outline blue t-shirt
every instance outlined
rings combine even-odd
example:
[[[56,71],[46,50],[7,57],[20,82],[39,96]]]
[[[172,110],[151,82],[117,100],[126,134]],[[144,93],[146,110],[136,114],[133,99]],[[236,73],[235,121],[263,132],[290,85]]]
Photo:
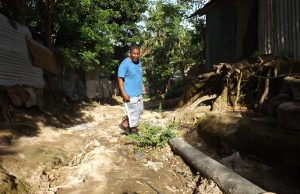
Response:
[[[118,69],[118,77],[124,78],[124,89],[126,94],[130,97],[134,97],[142,95],[142,84],[143,86],[142,77],[142,67],[140,62],[136,64],[132,62],[133,61],[129,58],[125,58],[121,63]]]

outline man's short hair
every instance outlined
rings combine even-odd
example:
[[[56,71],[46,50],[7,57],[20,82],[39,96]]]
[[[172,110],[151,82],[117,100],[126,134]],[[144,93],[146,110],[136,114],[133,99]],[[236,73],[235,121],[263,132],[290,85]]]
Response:
[[[140,49],[140,45],[136,44],[132,44],[130,47],[130,53],[135,49],[141,50]]]

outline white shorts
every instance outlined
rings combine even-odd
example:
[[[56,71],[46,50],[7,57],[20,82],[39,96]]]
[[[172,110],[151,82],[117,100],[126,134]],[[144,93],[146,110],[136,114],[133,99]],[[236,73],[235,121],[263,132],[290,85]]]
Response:
[[[130,102],[123,103],[125,104],[125,110],[128,117],[129,125],[130,128],[139,126],[138,125],[139,120],[143,109],[143,101],[142,96],[137,96],[139,97],[130,97]]]

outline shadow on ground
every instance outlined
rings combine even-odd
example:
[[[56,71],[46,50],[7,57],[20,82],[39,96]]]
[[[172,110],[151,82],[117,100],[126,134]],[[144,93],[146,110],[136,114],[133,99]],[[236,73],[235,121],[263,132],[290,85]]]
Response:
[[[180,98],[170,99],[164,99],[159,97],[155,97],[151,99],[145,99],[144,102],[144,109],[147,110],[161,110],[159,111],[166,110],[175,110],[179,104]]]
[[[40,131],[39,125],[48,126],[53,128],[53,130],[61,129],[63,130],[69,127],[83,123],[89,122],[94,119],[90,116],[85,114],[83,111],[94,105],[91,103],[69,103],[55,102],[47,104],[41,108],[37,107],[23,108],[14,108],[14,115],[10,123],[5,122],[4,119],[1,119],[0,124],[0,146],[8,146],[12,144],[12,139],[17,139],[21,137],[33,137],[38,135]],[[4,154],[3,147],[2,147],[1,149]]]

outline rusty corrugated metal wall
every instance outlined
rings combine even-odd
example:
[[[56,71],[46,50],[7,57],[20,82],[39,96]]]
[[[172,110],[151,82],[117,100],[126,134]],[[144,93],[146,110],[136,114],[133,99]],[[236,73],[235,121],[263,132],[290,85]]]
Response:
[[[30,86],[38,88],[43,88],[45,84],[43,77],[43,73],[41,69],[33,66],[26,43],[25,36],[31,37],[31,33],[27,27],[13,22],[11,23],[8,18],[1,14],[0,15],[0,86],[6,86],[23,85]]]
[[[208,43],[206,46],[206,69],[208,70],[212,69],[212,65],[221,62],[235,61],[236,57],[236,47],[235,40],[237,35],[236,26],[235,13],[234,7],[226,2],[221,2],[219,6],[209,12],[206,16],[207,31],[206,34],[206,42]]]
[[[261,53],[268,54],[272,53],[277,56],[282,54],[282,52],[288,53],[292,54],[294,60],[300,61],[300,0],[259,0],[259,28],[258,32],[259,42],[259,52]]]
[[[212,69],[212,65],[217,63],[224,62],[233,62],[237,60],[242,57],[243,53],[243,39],[247,30],[248,21],[254,4],[254,0],[240,0],[235,3],[230,3],[230,1],[220,1],[218,5],[213,9],[207,13],[206,18],[207,29],[206,34],[206,70]]]

